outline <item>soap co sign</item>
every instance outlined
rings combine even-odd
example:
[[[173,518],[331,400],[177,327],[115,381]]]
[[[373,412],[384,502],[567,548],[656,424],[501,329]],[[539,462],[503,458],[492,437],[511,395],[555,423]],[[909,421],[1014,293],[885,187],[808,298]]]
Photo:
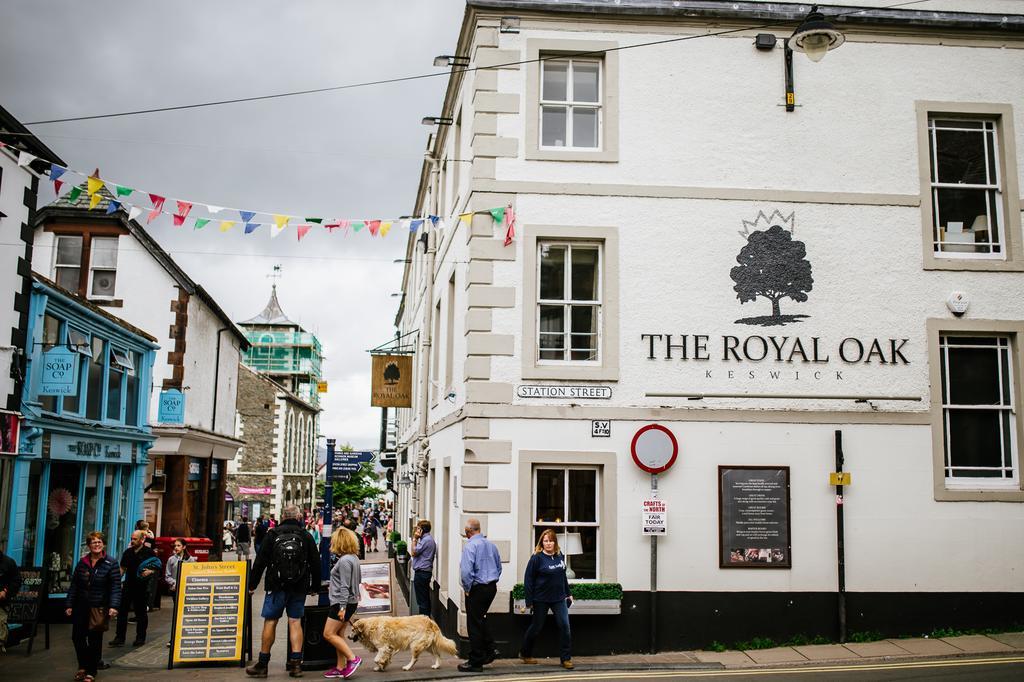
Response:
[[[160,398],[158,416],[158,422],[165,424],[184,424],[185,398],[183,393],[176,389],[169,389],[160,393]]]
[[[56,347],[43,353],[42,364],[43,364],[41,384],[39,394],[46,396],[77,396],[78,380],[78,353],[63,347]]]

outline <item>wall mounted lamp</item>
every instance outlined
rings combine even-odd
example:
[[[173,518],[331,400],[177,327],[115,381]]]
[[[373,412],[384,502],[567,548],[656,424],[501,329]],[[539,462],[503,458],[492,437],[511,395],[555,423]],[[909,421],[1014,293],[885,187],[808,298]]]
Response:
[[[427,126],[432,126],[436,125],[440,126],[445,125],[452,125],[454,122],[453,118],[449,117],[434,117],[428,116],[422,118],[421,123]]]
[[[433,63],[434,67],[466,66],[470,65],[470,58],[466,56],[456,55],[440,55],[434,58]]]
[[[786,112],[795,111],[795,98],[793,68],[793,51],[804,52],[811,61],[820,62],[827,52],[836,48],[843,44],[845,36],[826,20],[823,14],[818,11],[818,5],[813,5],[804,20],[784,43],[785,81],[786,93],[785,102]],[[771,34],[758,34],[755,39],[755,47],[760,50],[770,50],[774,48],[777,38]]]

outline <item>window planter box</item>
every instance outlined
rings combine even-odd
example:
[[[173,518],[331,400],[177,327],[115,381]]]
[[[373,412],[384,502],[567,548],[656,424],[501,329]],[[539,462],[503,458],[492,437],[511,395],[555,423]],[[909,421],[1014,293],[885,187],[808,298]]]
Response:
[[[621,599],[574,599],[573,603],[569,610],[569,616],[582,615],[619,615],[621,611]],[[525,599],[517,599],[513,601],[512,613],[516,615],[530,615],[530,610],[526,608]]]

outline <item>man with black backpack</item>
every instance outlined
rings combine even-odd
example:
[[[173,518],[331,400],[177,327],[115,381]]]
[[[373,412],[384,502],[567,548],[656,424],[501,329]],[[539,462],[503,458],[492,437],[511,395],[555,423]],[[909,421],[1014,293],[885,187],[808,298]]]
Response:
[[[287,612],[290,645],[287,666],[290,677],[302,677],[303,634],[301,624],[306,596],[318,592],[321,582],[320,559],[318,550],[310,534],[303,528],[298,507],[290,504],[283,509],[281,523],[269,530],[253,563],[250,581],[250,592],[254,591],[266,570],[266,593],[261,613],[264,623],[259,659],[245,671],[249,676],[267,678],[271,649],[275,640],[277,623],[283,614]]]

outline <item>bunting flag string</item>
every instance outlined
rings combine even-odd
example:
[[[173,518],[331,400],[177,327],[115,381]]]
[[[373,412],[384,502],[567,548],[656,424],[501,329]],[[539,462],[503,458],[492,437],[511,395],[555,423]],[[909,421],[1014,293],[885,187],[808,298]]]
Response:
[[[444,217],[432,214],[419,217],[356,219],[328,218],[321,216],[301,216],[233,208],[182,199],[171,199],[174,208],[166,207],[167,196],[101,178],[99,168],[89,174],[50,162],[47,172],[57,194],[66,186],[71,186],[64,199],[75,205],[84,191],[88,195],[90,211],[107,202],[101,208],[107,216],[125,210],[129,220],[137,220],[145,213],[147,225],[165,215],[170,216],[173,227],[183,227],[190,219],[195,232],[213,222],[219,223],[219,232],[230,232],[235,225],[242,224],[245,236],[255,232],[262,226],[269,226],[270,238],[275,238],[291,226],[295,227],[297,239],[301,241],[317,226],[332,234],[337,231],[344,236],[366,230],[371,237],[386,237],[397,224],[401,233],[417,233],[423,229],[442,230],[450,226],[469,225],[476,214],[489,215],[497,229],[505,228],[505,246],[510,245],[515,235],[515,216],[511,205]],[[39,157],[21,150],[18,156],[18,166],[27,167]],[[234,211],[239,219],[212,218],[223,211]],[[198,207],[205,210],[206,217],[192,217],[192,212]],[[74,182],[68,179],[73,176],[82,179]]]

